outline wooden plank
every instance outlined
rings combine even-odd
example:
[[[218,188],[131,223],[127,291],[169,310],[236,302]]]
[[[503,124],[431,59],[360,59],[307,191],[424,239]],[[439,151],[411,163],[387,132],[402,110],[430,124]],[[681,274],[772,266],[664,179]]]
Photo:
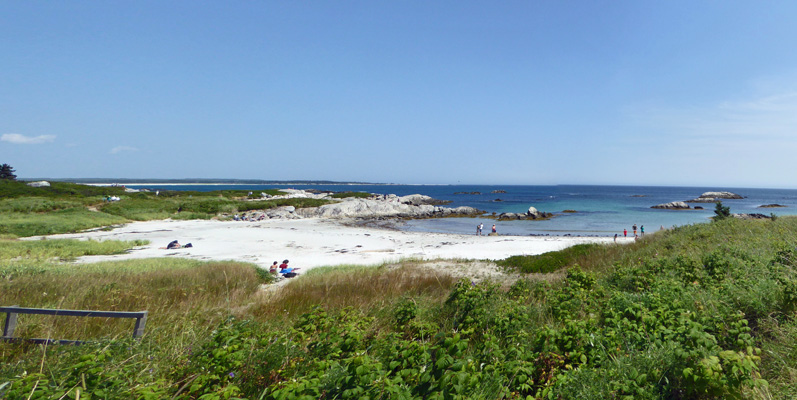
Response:
[[[144,333],[148,312],[146,311],[134,312],[112,311],[76,310],[44,309],[38,308],[30,308],[14,306],[0,307],[0,311],[7,314],[2,337],[0,339],[13,342],[20,341],[30,342],[42,344],[81,344],[85,343],[84,341],[51,339],[33,339],[17,338],[13,336],[19,314],[29,314],[63,316],[94,317],[119,318],[135,318],[136,322],[133,334],[133,338],[140,338]]]
[[[65,316],[96,317],[125,318],[141,318],[146,316],[147,311],[136,312],[114,311],[75,310],[46,309],[36,308],[12,307],[0,307],[0,312],[23,314],[54,315]]]

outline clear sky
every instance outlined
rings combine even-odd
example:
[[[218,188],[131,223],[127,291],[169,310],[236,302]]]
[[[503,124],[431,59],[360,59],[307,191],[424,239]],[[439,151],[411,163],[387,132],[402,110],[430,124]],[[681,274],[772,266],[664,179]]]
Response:
[[[797,188],[797,1],[214,1],[0,1],[0,163],[12,164],[20,178],[219,178],[473,184],[621,184]]]

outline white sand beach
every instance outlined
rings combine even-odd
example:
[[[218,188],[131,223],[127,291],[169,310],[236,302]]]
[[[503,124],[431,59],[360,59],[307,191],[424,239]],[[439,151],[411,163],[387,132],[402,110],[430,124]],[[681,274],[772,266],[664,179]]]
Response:
[[[312,268],[345,264],[358,265],[374,265],[406,259],[456,259],[495,260],[514,255],[533,255],[562,249],[580,243],[611,243],[613,239],[605,237],[556,237],[459,235],[400,231],[374,228],[346,226],[334,220],[310,218],[291,220],[274,219],[257,222],[204,220],[167,220],[131,223],[112,230],[96,230],[88,232],[46,236],[50,238],[71,238],[101,240],[148,240],[150,244],[135,249],[126,254],[110,256],[88,256],[81,258],[81,262],[159,257],[182,257],[201,260],[232,260],[250,262],[266,268],[274,261],[289,259],[291,266],[303,268],[303,273]],[[169,250],[163,248],[174,239],[183,244],[191,243],[194,247]],[[633,238],[621,238],[618,242],[632,242]]]

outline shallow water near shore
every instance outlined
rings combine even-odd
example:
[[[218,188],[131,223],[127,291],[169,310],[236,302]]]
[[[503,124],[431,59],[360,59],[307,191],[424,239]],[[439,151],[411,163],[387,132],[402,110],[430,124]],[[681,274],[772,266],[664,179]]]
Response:
[[[714,208],[714,203],[690,203],[691,207],[702,206],[704,210],[660,210],[649,208],[657,204],[694,199],[708,191],[729,191],[746,197],[738,200],[724,200],[723,204],[730,207],[732,213],[751,213],[789,215],[797,215],[797,189],[779,189],[704,187],[619,186],[559,185],[555,186],[499,185],[342,185],[126,185],[135,189],[212,191],[217,190],[247,190],[257,193],[266,189],[309,189],[340,192],[353,191],[398,195],[423,194],[437,199],[450,201],[450,207],[469,206],[486,211],[488,215],[506,212],[526,212],[530,206],[556,215],[552,219],[540,221],[498,221],[488,218],[451,218],[402,221],[395,225],[399,229],[408,231],[475,234],[478,223],[485,223],[484,233],[489,233],[492,223],[496,224],[500,235],[603,236],[623,235],[623,229],[628,229],[628,236],[633,236],[632,225],[644,226],[647,234],[663,228],[710,221]],[[758,208],[767,204],[781,204],[784,208]],[[573,209],[576,213],[564,213]]]

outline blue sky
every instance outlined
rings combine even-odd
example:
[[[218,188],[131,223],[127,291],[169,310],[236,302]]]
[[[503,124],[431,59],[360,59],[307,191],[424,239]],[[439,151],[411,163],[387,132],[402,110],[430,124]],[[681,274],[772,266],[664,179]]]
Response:
[[[191,1],[0,1],[0,163],[12,164],[20,177],[215,178],[354,181],[408,183],[537,184],[621,184],[752,187],[797,187],[797,45],[797,2],[685,1],[507,1],[503,2],[419,1],[243,1],[221,2]]]

